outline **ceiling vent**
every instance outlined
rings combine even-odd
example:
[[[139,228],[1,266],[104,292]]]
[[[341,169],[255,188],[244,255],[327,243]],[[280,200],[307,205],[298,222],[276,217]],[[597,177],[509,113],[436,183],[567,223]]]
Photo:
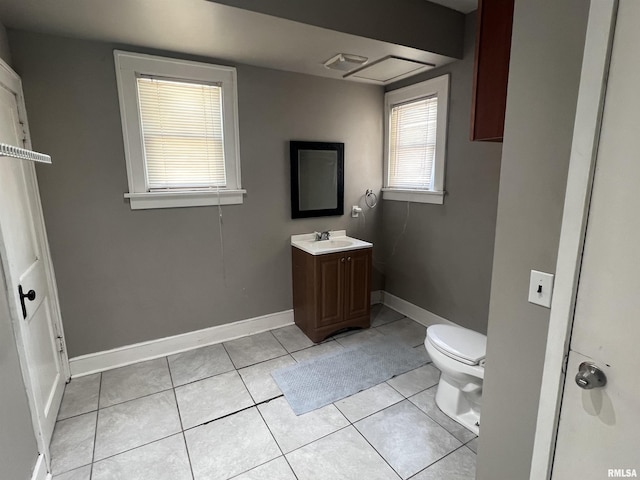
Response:
[[[339,53],[333,57],[328,60],[324,62],[324,66],[329,69],[341,71],[348,72],[364,65],[368,61],[367,57],[360,56],[351,54]]]
[[[435,65],[430,63],[407,59],[395,56],[388,56],[345,74],[342,78],[348,78],[350,77],[363,79],[385,84],[425,71],[434,67]]]

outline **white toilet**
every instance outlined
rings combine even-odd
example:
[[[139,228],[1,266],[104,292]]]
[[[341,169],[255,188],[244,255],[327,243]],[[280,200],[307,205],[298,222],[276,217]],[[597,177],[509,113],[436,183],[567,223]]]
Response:
[[[425,342],[426,349],[435,366],[441,371],[440,379],[435,399],[438,406],[444,413],[473,432],[478,436],[486,347],[486,336],[474,331],[461,327],[438,324],[428,327]]]

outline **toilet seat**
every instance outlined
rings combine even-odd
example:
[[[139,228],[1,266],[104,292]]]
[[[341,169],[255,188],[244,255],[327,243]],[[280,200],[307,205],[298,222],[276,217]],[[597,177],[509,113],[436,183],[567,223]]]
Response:
[[[438,324],[430,326],[427,330],[427,339],[439,352],[451,358],[467,365],[483,365],[486,354],[486,336],[474,331],[464,328],[455,326]]]

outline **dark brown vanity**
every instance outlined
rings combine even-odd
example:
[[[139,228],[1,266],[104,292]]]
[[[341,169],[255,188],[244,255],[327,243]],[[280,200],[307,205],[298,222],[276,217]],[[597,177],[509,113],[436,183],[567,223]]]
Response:
[[[310,339],[316,343],[341,330],[353,327],[368,328],[370,324],[370,298],[372,263],[372,244],[344,236],[322,241],[310,241],[292,242],[292,258],[293,300],[295,323]],[[349,241],[359,242],[359,244],[345,245]]]

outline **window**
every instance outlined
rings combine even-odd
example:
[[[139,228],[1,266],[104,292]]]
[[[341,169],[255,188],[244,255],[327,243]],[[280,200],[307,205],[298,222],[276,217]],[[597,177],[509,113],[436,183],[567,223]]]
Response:
[[[383,193],[383,199],[442,204],[444,195],[444,184],[449,76],[445,75],[430,80],[386,93],[385,98],[386,133],[385,138],[385,175]]]
[[[132,209],[162,208],[242,203],[245,191],[241,189],[238,134],[236,76],[235,68],[119,51],[114,51],[129,187],[125,197],[129,199]]]

